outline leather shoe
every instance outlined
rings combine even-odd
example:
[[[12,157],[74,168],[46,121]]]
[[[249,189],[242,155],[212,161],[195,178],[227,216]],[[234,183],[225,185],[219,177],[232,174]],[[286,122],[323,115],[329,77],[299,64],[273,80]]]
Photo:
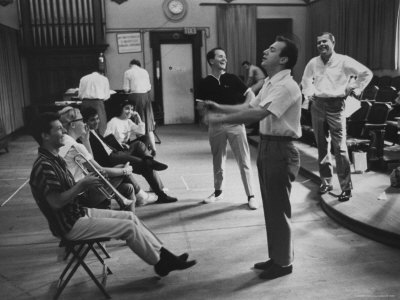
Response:
[[[262,272],[259,276],[260,279],[273,279],[287,275],[293,272],[293,267],[292,265],[284,267],[278,265],[274,263],[272,263],[272,265],[267,269]]]
[[[351,190],[344,190],[338,197],[338,201],[340,202],[344,202],[347,201],[352,197]]]
[[[322,184],[319,188],[319,194],[324,194],[328,192],[333,190],[333,186],[331,185],[326,185]]]
[[[164,194],[158,196],[158,201],[157,199],[156,203],[170,203],[177,202],[178,200],[177,198],[169,196],[168,195],[164,193]]]
[[[156,171],[162,171],[168,168],[168,165],[165,164],[153,159],[153,157],[146,157],[145,160],[146,165],[150,168]]]
[[[268,260],[264,262],[255,263],[254,266],[255,269],[261,270],[265,270],[267,269],[273,265],[273,261],[271,259],[269,260]]]
[[[160,253],[160,259],[157,264],[154,265],[154,269],[157,274],[161,277],[163,277],[167,275],[172,271],[177,270],[183,270],[189,268],[193,266],[197,263],[195,260],[187,261],[181,259],[170,252],[166,249],[165,248],[161,248]]]
[[[184,253],[180,255],[179,254],[178,258],[183,261],[187,261],[189,256],[189,254],[188,253]]]

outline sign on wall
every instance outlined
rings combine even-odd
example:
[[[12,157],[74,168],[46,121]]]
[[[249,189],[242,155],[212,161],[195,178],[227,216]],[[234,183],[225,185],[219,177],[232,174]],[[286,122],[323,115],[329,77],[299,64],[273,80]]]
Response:
[[[117,34],[118,53],[124,53],[141,52],[142,50],[141,36],[140,32],[132,32],[134,33],[129,33]]]

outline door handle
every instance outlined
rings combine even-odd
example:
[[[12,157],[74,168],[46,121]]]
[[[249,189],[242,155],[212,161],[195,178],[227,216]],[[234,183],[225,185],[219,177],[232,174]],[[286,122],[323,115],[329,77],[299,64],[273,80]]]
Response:
[[[193,88],[190,88],[189,90],[193,95]]]

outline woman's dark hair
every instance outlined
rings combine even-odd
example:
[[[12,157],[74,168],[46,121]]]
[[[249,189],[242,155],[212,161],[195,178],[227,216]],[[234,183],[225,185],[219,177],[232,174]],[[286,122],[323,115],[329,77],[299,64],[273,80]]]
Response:
[[[126,99],[127,100],[123,100],[119,105],[119,109],[118,116],[120,116],[122,114],[123,110],[124,107],[128,105],[130,105],[134,107],[134,103],[133,105],[132,101],[130,101]]]

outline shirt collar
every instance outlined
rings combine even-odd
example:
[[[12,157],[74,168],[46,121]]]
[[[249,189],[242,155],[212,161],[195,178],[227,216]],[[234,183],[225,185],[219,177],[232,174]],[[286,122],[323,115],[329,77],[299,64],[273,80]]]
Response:
[[[334,51],[332,51],[332,54],[327,63],[326,63],[327,65],[332,63],[332,62],[336,60],[337,56],[336,52]],[[323,65],[324,63],[322,59],[320,55],[319,57],[320,61]]]
[[[55,155],[51,153],[51,152],[46,149],[42,147],[39,147],[38,150],[38,154],[47,158],[47,159],[54,160],[58,161],[62,166],[65,166],[65,161],[59,156],[61,155]]]
[[[46,149],[40,146],[38,149],[38,152],[39,154],[44,156],[48,158],[53,158],[53,160],[56,156]]]
[[[267,77],[264,82],[271,83],[272,86],[273,85],[285,78],[285,77],[290,76],[291,70],[289,69],[285,69],[280,71],[272,77],[273,78]]]
[[[65,145],[61,147],[59,151],[59,155],[62,157],[65,157],[70,148],[76,143],[76,140],[72,138],[72,137],[67,134],[64,134],[64,139],[63,137],[64,144]]]

